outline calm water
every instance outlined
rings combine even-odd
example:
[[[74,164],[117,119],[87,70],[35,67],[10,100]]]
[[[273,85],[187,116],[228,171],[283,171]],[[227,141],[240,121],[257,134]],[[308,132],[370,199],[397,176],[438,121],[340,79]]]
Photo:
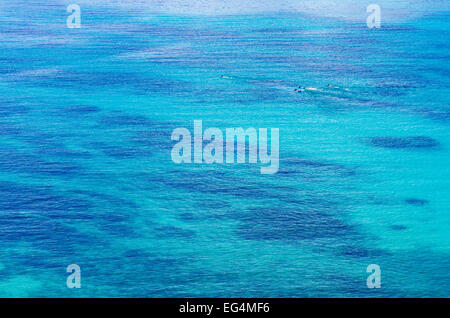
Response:
[[[449,7],[383,23],[380,30],[368,30],[364,16],[357,20],[289,13],[202,16],[150,13],[135,7],[82,6],[82,29],[66,28],[66,4],[51,5],[43,1],[0,2],[0,296],[91,297],[338,297],[449,297],[450,288],[450,178],[450,80]],[[280,171],[274,175],[261,175],[257,164],[175,165],[171,160],[171,131],[179,126],[192,130],[195,119],[203,120],[204,127],[278,127],[280,131]],[[82,272],[82,289],[66,288],[66,266],[78,263]],[[382,289],[367,289],[367,265],[379,264],[382,272]],[[293,90],[300,85],[318,89],[298,94]]]

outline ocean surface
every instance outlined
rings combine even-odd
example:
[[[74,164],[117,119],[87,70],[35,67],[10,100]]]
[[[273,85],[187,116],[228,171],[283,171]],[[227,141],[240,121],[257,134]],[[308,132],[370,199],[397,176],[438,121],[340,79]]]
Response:
[[[69,30],[66,25],[68,1],[0,1],[0,297],[450,297],[450,14],[449,5],[437,6],[426,0],[400,16],[387,12],[380,29],[368,29],[365,11],[347,16],[297,10],[255,11],[214,14],[142,8],[139,4],[80,1],[82,28]],[[193,132],[193,120],[201,120],[206,127],[280,128],[280,167],[277,174],[261,175],[260,164],[175,164],[171,158],[171,131],[182,126]],[[381,289],[368,289],[366,266],[377,263],[381,269]],[[81,289],[68,289],[66,267],[77,263],[81,269]],[[298,93],[293,90],[300,85],[316,89]]]

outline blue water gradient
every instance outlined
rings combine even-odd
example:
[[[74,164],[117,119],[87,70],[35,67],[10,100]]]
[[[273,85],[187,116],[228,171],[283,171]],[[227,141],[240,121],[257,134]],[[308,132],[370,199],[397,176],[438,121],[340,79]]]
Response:
[[[450,199],[450,110],[450,75],[449,12],[446,8],[424,11],[397,21],[390,19],[379,29],[367,29],[364,11],[359,20],[316,15],[309,12],[248,13],[237,15],[201,15],[152,13],[135,5],[115,7],[104,4],[82,3],[82,29],[66,28],[66,3],[22,0],[0,4],[0,296],[10,297],[448,297],[450,293]],[[280,170],[274,175],[260,175],[260,164],[177,165],[171,161],[171,132],[179,126],[193,130],[193,120],[202,120],[204,127],[280,128]],[[82,289],[66,288],[66,266],[78,263],[82,272]],[[367,265],[379,264],[382,272],[382,289],[367,289]],[[315,88],[301,93],[293,92],[299,85]]]

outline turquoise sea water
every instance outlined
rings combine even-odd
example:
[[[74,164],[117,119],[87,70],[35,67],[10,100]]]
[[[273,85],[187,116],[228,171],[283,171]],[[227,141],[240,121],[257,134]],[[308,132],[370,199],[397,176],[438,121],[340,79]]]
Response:
[[[231,15],[182,15],[147,12],[136,6],[115,7],[83,4],[81,29],[66,28],[66,5],[33,0],[0,4],[0,297],[443,297],[450,296],[450,202],[450,132],[450,76],[449,7],[388,21],[379,29],[367,29],[364,12],[359,20],[286,12]],[[172,130],[180,126],[193,130],[193,120],[202,120],[204,127],[280,128],[280,171],[275,175],[261,175],[259,164],[174,164],[170,158]],[[77,263],[81,268],[82,289],[66,288],[66,266]],[[368,264],[380,265],[382,285],[380,289],[367,289]],[[300,94],[293,91],[300,85],[317,88]]]

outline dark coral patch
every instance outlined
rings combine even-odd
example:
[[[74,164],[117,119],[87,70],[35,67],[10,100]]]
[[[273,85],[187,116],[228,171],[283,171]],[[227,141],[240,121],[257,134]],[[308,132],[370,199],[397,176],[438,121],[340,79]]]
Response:
[[[183,213],[181,213],[179,217],[181,220],[186,221],[192,221],[196,219],[196,217],[193,213],[187,212]]]
[[[73,176],[80,172],[80,167],[69,163],[57,161],[45,161],[36,156],[10,151],[0,151],[0,170],[10,172],[24,172],[34,174],[42,174],[56,176]]]
[[[22,115],[28,112],[29,112],[29,108],[25,106],[7,102],[0,102],[0,117],[6,117],[18,115]]]
[[[47,156],[49,155],[51,156],[55,156],[65,158],[76,158],[81,159],[90,158],[91,156],[90,152],[85,151],[81,151],[73,150],[65,148],[64,147],[63,145],[56,145],[53,147],[38,148],[37,151],[39,154]]]
[[[107,148],[103,149],[103,151],[107,156],[118,159],[130,158],[143,157],[150,157],[152,152],[141,149],[134,148],[110,147],[111,148]]]
[[[44,248],[54,252],[73,253],[75,245],[79,245],[96,243],[97,239],[92,235],[81,233],[73,226],[73,222],[89,221],[88,217],[88,209],[92,206],[87,200],[81,200],[77,197],[58,194],[54,193],[51,187],[45,186],[33,186],[9,182],[0,182],[0,224],[0,232],[4,241],[16,243],[20,241],[29,242],[37,245],[40,249]]]
[[[408,204],[416,206],[423,206],[429,203],[429,201],[422,199],[412,198],[405,199],[405,201]]]
[[[407,229],[407,227],[403,225],[394,225],[390,226],[390,229],[397,231],[399,231]]]
[[[354,245],[346,245],[342,250],[342,255],[352,257],[360,258],[375,257],[379,257],[385,254],[385,252],[381,250],[374,248],[367,248],[362,246]]]
[[[330,177],[333,178],[347,178],[355,176],[357,172],[354,168],[339,164],[318,160],[314,160],[298,157],[289,157],[280,159],[280,168],[277,174],[282,177],[288,177],[299,176],[310,181],[317,181],[322,179],[324,180]]]
[[[63,109],[64,113],[69,114],[75,116],[85,115],[97,112],[101,110],[99,108],[95,106],[80,105],[78,106],[70,106]]]
[[[238,231],[239,235],[246,239],[253,240],[279,240],[283,241],[308,240],[323,238],[331,238],[336,237],[345,238],[354,233],[352,228],[338,219],[324,212],[314,209],[302,211],[295,209],[279,208],[281,209],[271,208],[252,208],[240,215],[239,219],[243,222]]]
[[[193,231],[184,229],[178,227],[172,226],[161,226],[163,227],[159,227],[156,229],[157,235],[158,237],[169,238],[189,238],[194,236],[195,234]]]
[[[34,187],[8,182],[0,182],[0,210],[5,211],[13,211],[23,213],[33,212],[34,213],[38,212],[49,217],[63,217],[67,216],[67,211],[85,211],[91,206],[88,201],[70,196],[57,195],[52,192],[50,187],[42,186],[34,186]]]
[[[417,111],[432,119],[440,121],[446,121],[450,120],[450,111],[446,110],[442,110],[426,109],[421,109]]]
[[[122,115],[118,115],[116,116],[112,116],[106,117],[101,120],[100,121],[101,124],[109,126],[150,126],[152,125],[152,121],[145,117],[141,116]]]
[[[153,129],[149,129],[137,131],[133,136],[129,138],[129,141],[141,145],[154,147],[160,149],[172,149],[174,143],[171,140],[171,132],[173,129],[166,128],[162,128],[156,125]]]
[[[88,198],[90,202],[92,202],[100,206],[105,206],[105,204],[110,204],[121,209],[126,208],[138,209],[140,207],[132,201],[124,199],[118,196],[92,191],[86,190],[75,190],[71,193],[84,196]]]
[[[371,144],[376,147],[388,148],[397,149],[418,149],[433,148],[439,146],[439,142],[434,139],[430,137],[422,136],[416,136],[412,137],[375,137],[370,140]]]

